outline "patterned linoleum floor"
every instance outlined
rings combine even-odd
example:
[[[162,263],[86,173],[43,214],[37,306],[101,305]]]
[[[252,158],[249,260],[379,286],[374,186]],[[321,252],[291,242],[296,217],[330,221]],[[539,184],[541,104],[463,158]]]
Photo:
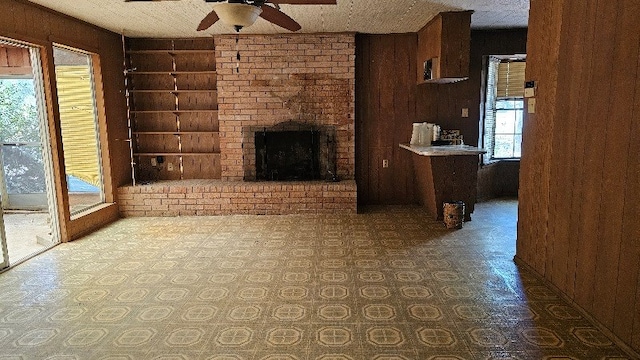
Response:
[[[625,359],[624,353],[576,311],[526,271],[517,269],[512,260],[515,246],[516,201],[495,201],[477,205],[473,220],[460,230],[445,230],[441,223],[430,220],[419,207],[390,207],[370,209],[364,214],[349,216],[248,216],[124,219],[77,242],[59,246],[0,275],[0,359],[212,359],[220,360],[351,359],[397,360],[402,359]]]

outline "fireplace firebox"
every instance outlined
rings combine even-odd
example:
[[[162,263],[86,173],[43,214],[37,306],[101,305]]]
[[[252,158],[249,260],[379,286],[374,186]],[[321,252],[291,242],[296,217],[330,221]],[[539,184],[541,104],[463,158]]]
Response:
[[[256,179],[270,181],[305,181],[321,179],[320,143],[321,139],[319,131],[265,131],[255,132],[256,166]]]

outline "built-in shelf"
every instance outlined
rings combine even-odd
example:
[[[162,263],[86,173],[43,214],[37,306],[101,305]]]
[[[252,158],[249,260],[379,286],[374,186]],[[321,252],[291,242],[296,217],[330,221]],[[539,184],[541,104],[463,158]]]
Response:
[[[160,89],[162,90],[154,89],[144,89],[136,90],[138,89],[133,89],[128,91],[131,93],[169,93],[173,94],[182,93],[214,93],[218,91],[215,89],[194,89],[176,90]]]
[[[196,74],[208,74],[215,75],[217,71],[213,70],[206,70],[184,71],[145,71],[129,70],[126,75],[166,75],[173,76],[177,75]]]
[[[188,179],[198,178],[207,179],[220,179],[221,173],[219,131],[191,131],[195,129],[218,129],[218,118],[215,61],[215,50],[211,39],[170,39],[166,40],[130,39],[126,56],[127,96],[131,128],[132,156],[136,158],[132,163],[134,177],[141,181]],[[152,158],[159,156],[167,157],[165,166]],[[158,129],[175,129],[172,131],[158,131]]]
[[[144,114],[165,113],[171,113],[175,114],[186,113],[215,113],[219,111],[216,109],[206,109],[204,110],[131,110],[130,112],[133,114]]]
[[[216,51],[213,49],[149,49],[147,50],[128,50],[126,54],[166,54],[170,55],[175,54],[210,54]]]
[[[173,152],[169,152],[167,153],[134,153],[134,156],[143,156],[147,157],[147,156],[151,157],[156,156],[218,156],[221,154],[218,152],[210,152],[204,153],[206,152],[198,153],[189,153],[185,152],[177,153]]]
[[[217,134],[220,132],[216,131],[163,131],[134,131],[133,134],[136,135],[183,135],[204,134]]]

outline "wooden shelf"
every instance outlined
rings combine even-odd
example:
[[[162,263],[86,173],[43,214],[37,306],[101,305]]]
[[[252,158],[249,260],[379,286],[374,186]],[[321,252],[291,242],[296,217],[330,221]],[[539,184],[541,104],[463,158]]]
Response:
[[[196,74],[216,74],[216,70],[206,70],[184,71],[141,71],[134,70],[130,71],[126,71],[127,75],[166,75],[173,76],[177,75]]]
[[[215,89],[198,89],[190,90],[192,89],[180,90],[171,90],[165,89],[161,90],[151,89],[144,89],[138,90],[134,89],[128,91],[131,93],[185,93],[213,93],[218,91]]]
[[[154,49],[152,50],[128,50],[126,54],[165,54],[169,55],[182,54],[206,54],[210,53],[214,54],[216,49],[195,49],[189,50],[169,49],[163,50],[165,49]]]
[[[173,75],[179,75],[198,74],[216,74],[216,71],[214,70],[197,70],[195,71],[175,71],[170,73]]]
[[[185,153],[174,152],[170,153],[134,153],[134,156],[219,156],[220,154],[219,152],[211,153],[213,152],[205,153]]]
[[[198,178],[221,179],[221,164],[219,132],[206,130],[218,128],[218,111],[216,81],[215,49],[209,49],[212,45],[211,39],[163,39],[159,41],[141,39],[128,42],[134,49],[126,51],[127,96],[137,108],[129,111],[130,120],[134,128],[130,129],[132,149],[132,154],[136,159],[132,170],[139,181]],[[166,162],[173,165],[175,170],[169,171],[169,167],[157,167],[152,158],[157,156],[165,156],[169,158]],[[149,131],[142,131],[137,125]]]
[[[182,135],[203,134],[216,134],[220,132],[216,131],[164,131],[134,131],[133,134],[138,135]]]
[[[133,114],[140,114],[167,113],[172,113],[176,114],[183,113],[211,113],[218,112],[218,110],[216,109],[207,109],[205,110],[131,110],[130,112]]]

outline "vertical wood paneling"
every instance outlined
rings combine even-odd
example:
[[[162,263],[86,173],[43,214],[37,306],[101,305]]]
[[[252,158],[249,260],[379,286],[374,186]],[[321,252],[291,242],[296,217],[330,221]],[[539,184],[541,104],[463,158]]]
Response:
[[[617,287],[618,269],[610,264],[618,262],[623,222],[623,211],[626,200],[619,195],[624,193],[628,165],[630,161],[629,156],[620,156],[616,162],[605,158],[602,170],[602,197],[599,224],[594,290],[594,314],[609,328],[613,327],[615,309],[608,304],[614,304]],[[608,103],[604,104],[604,115],[616,119],[631,119],[634,110],[628,105],[631,99],[630,95],[620,95],[634,93],[637,76],[637,62],[640,31],[628,32],[633,26],[632,14],[638,14],[640,9],[639,2],[632,3],[633,9],[621,9],[619,2],[614,2],[607,12],[611,12],[613,33],[611,40],[613,48],[609,56],[611,79]],[[632,140],[637,140],[630,137],[629,121],[606,121],[606,130],[604,154],[627,154]],[[625,71],[613,71],[615,67],[627,70]]]
[[[385,36],[379,36],[372,49],[377,56],[376,63],[377,65],[374,71],[374,78],[372,82],[376,87],[379,93],[379,97],[377,101],[377,120],[374,124],[369,135],[374,142],[373,144],[374,148],[369,148],[376,156],[370,160],[374,161],[371,168],[376,169],[378,175],[375,179],[371,178],[377,185],[377,190],[374,198],[378,204],[389,204],[393,199],[393,174],[389,168],[382,168],[382,160],[388,160],[393,144],[393,137],[379,136],[382,134],[393,134],[396,117],[394,105],[393,91],[395,87],[395,76],[390,76],[389,70],[394,68],[395,48],[394,44],[395,40],[393,37]]]
[[[4,45],[0,47],[0,75],[30,75],[33,71],[31,67],[29,50],[27,48],[17,47],[13,47]]]
[[[617,269],[617,285],[614,303],[614,319],[613,328],[615,333],[622,339],[637,349],[640,348],[640,317],[636,307],[640,302],[640,286],[638,286],[639,272],[638,264],[640,260],[640,226],[638,226],[638,214],[640,214],[640,203],[636,198],[640,191],[640,141],[629,141],[627,153],[628,160],[627,162],[624,186],[622,193],[625,199],[622,211],[622,221],[619,256],[617,260],[617,266],[611,265]],[[635,105],[631,110],[631,119],[637,119],[640,112],[640,81],[638,77],[640,73],[640,51],[634,56],[637,60],[635,68],[635,90]],[[629,130],[629,138],[634,140],[640,138],[640,121],[632,121]]]
[[[585,149],[587,132],[579,128],[589,126],[586,120],[589,112],[588,105],[589,88],[583,84],[590,83],[594,75],[591,71],[591,58],[583,58],[583,54],[592,52],[594,46],[593,39],[596,30],[593,23],[587,19],[593,19],[596,9],[596,2],[589,2],[583,5],[573,2],[569,5],[576,15],[572,18],[575,24],[580,27],[576,34],[580,34],[578,40],[582,43],[579,47],[570,45],[576,38],[565,37],[565,43],[567,47],[566,55],[570,60],[570,67],[581,70],[574,76],[567,80],[572,86],[566,96],[570,98],[568,119],[576,127],[574,150],[568,149],[572,155],[569,161],[573,164],[571,174],[572,191],[568,191],[559,182],[557,191],[571,193],[571,205],[569,219],[568,241],[569,251],[566,275],[566,291],[568,295],[574,297],[576,286],[576,274],[578,263],[578,253],[581,249],[581,240],[579,236],[571,235],[580,233],[581,225],[582,209],[584,202],[584,184],[582,180],[584,175]]]
[[[411,204],[416,203],[413,186],[413,168],[410,153],[397,147],[401,142],[409,142],[412,129],[412,123],[416,121],[416,87],[414,74],[417,39],[415,33],[401,35],[358,35],[356,41],[357,56],[356,71],[356,118],[357,122],[356,151],[356,177],[358,184],[358,200],[360,204]],[[382,160],[388,160],[389,168],[382,168]]]
[[[554,124],[551,120],[555,117],[555,108],[560,32],[563,1],[531,1],[541,8],[540,12],[531,12],[527,48],[527,79],[536,81],[538,85],[536,113],[525,117],[523,128],[523,136],[519,195],[530,201],[520,201],[519,206],[519,215],[518,230],[519,236],[528,240],[517,242],[517,253],[528,263],[537,269],[541,274],[545,274],[547,247],[548,211],[537,211],[541,208],[548,209],[551,154],[551,136]],[[529,66],[533,56],[534,66]],[[523,226],[531,223],[537,226]]]
[[[603,174],[602,170],[605,160],[605,139],[603,135],[606,134],[607,122],[602,120],[609,118],[608,105],[610,101],[611,76],[593,76],[589,84],[588,104],[589,114],[585,117],[587,130],[585,145],[585,161],[583,165],[583,201],[578,235],[582,240],[578,255],[576,274],[576,302],[588,311],[595,310],[593,306],[596,265],[595,259],[598,255],[598,245],[599,239],[598,232],[601,207],[603,198],[602,187]],[[612,74],[613,65],[609,57],[613,50],[613,43],[615,28],[609,25],[615,23],[616,13],[615,3],[604,0],[599,0],[596,7],[598,15],[596,19],[595,28],[599,30],[594,34],[593,43],[596,43],[600,34],[604,34],[609,41],[600,43],[592,50],[593,61],[590,71],[594,74]]]
[[[550,211],[549,217],[557,220],[549,224],[549,234],[551,238],[556,237],[569,238],[569,242],[552,242],[549,254],[549,277],[562,291],[569,291],[569,287],[573,288],[573,279],[567,278],[566,274],[570,266],[574,272],[576,255],[578,247],[574,243],[577,237],[569,237],[571,219],[582,204],[571,201],[575,194],[579,194],[577,184],[574,185],[575,192],[566,191],[562,186],[563,183],[572,183],[577,177],[576,171],[582,168],[565,166],[574,161],[578,147],[582,155],[582,146],[577,146],[578,117],[569,114],[575,114],[582,105],[583,96],[569,96],[580,92],[579,80],[583,76],[589,76],[588,72],[584,71],[580,57],[575,55],[583,50],[587,44],[587,38],[589,38],[580,17],[569,17],[566,23],[580,29],[578,39],[563,39],[562,47],[570,45],[566,42],[570,40],[574,42],[566,54],[569,60],[561,65],[559,72],[558,82],[569,84],[558,96],[567,100],[566,106],[558,108],[558,116],[566,119],[567,126],[559,127],[553,133],[553,148],[560,150],[554,156],[554,160],[551,168]],[[585,12],[588,6],[582,6],[573,10],[580,14]]]
[[[630,331],[627,318],[632,317],[628,314],[633,314],[633,324],[631,328],[631,345],[636,351],[640,351],[640,305],[640,256],[640,224],[638,220],[640,212],[640,202],[638,198],[640,193],[640,142],[632,141],[629,147],[628,155],[630,159],[627,170],[626,186],[624,195],[626,200],[623,216],[623,230],[621,246],[621,254],[618,265],[620,277],[618,278],[617,301],[616,313],[613,332],[625,335]],[[640,138],[640,78],[636,76],[636,82],[634,103],[630,129],[630,138],[635,139]],[[636,295],[634,299],[630,297],[619,298],[635,291]],[[640,75],[640,50],[636,71]]]
[[[406,36],[407,41],[396,41],[394,45],[395,57],[395,61],[394,66],[408,69],[408,71],[399,73],[395,83],[394,92],[394,108],[396,116],[398,120],[394,121],[393,142],[398,144],[409,142],[413,127],[407,119],[415,119],[416,113],[416,92],[407,92],[406,85],[413,80],[414,67],[416,66],[415,60],[417,55],[415,47],[409,46],[413,40],[413,36]],[[393,199],[403,199],[402,203],[406,203],[408,199],[414,199],[414,176],[398,176],[398,174],[393,174],[392,182],[398,181],[400,186],[392,183],[390,187],[394,190]],[[406,151],[396,146],[391,148],[392,154],[390,162],[394,167],[394,169],[402,169],[412,174],[413,162],[412,164],[411,156],[407,156]]]
[[[356,157],[355,170],[358,187],[358,204],[369,204],[369,189],[367,179],[369,175],[369,163],[367,153],[369,146],[369,138],[367,134],[368,129],[367,124],[370,117],[370,109],[368,105],[371,103],[372,92],[370,86],[370,73],[371,67],[369,66],[370,52],[370,36],[356,35],[356,61],[355,65],[356,71],[355,112],[356,138],[355,145]]]
[[[528,264],[635,351],[640,351],[640,242],[640,144],[637,140],[640,136],[640,37],[636,18],[640,8],[639,2],[623,2],[566,0],[552,3],[540,0],[531,0],[527,71],[527,78],[538,82],[536,114],[526,116],[521,178],[517,258]]]

